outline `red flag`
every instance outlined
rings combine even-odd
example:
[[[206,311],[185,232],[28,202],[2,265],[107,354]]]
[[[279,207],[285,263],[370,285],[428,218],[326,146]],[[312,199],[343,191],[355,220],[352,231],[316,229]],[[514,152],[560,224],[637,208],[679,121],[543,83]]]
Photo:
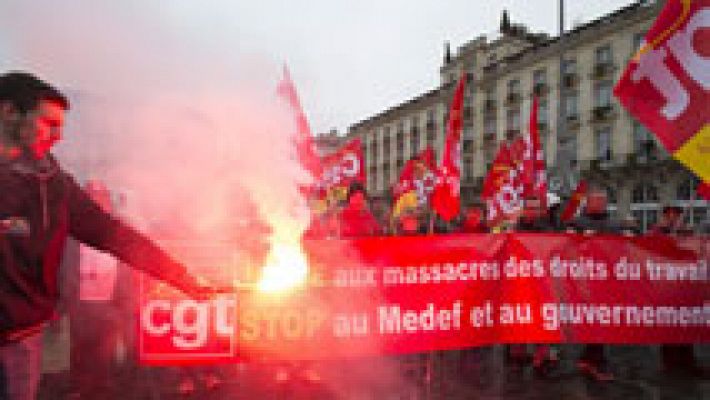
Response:
[[[673,156],[694,172],[704,181],[710,181],[710,125],[707,120],[710,101],[710,45],[707,34],[710,23],[710,0],[669,0],[646,35],[643,46],[631,61],[613,92],[627,110],[650,130]]]
[[[442,219],[449,221],[460,213],[460,187],[461,165],[461,146],[462,112],[466,79],[466,73],[463,71],[456,87],[452,103],[450,109],[444,150],[438,173],[439,179],[431,198],[432,208]]]
[[[519,170],[522,160],[524,145],[522,139],[518,139],[509,146],[505,143],[501,143],[499,150],[483,185],[482,197],[486,202],[488,210],[487,219],[489,226],[496,226],[506,219],[515,216],[520,212],[522,204],[521,199],[523,190],[520,178]]]
[[[401,196],[413,190],[416,191],[420,203],[426,201],[433,190],[436,177],[434,173],[435,169],[435,158],[433,149],[428,146],[413,158],[407,161],[402,169],[398,182],[393,189],[393,200],[395,205]],[[423,168],[419,171],[415,171],[415,168]]]
[[[344,200],[348,188],[352,182],[358,181],[366,186],[366,176],[361,141],[358,137],[342,147],[336,152],[326,157],[322,161],[322,166],[323,172],[318,183],[319,188],[325,192],[330,197],[335,197],[336,200]]]
[[[296,130],[293,140],[295,145],[297,158],[303,168],[315,179],[321,175],[321,168],[320,161],[307,119],[301,106],[295,86],[292,80],[287,66],[284,65],[283,72],[283,76],[277,87],[277,94],[286,101],[293,114]]]
[[[699,197],[704,199],[708,201],[710,201],[710,182],[701,182],[697,189],[697,193]]]
[[[524,136],[525,148],[523,159],[521,175],[521,180],[524,186],[524,197],[533,196],[539,198],[543,207],[547,208],[547,187],[546,168],[543,149],[542,148],[539,135],[537,122],[538,108],[538,97],[533,97],[532,107],[530,113],[529,128],[527,134]]]
[[[588,189],[588,185],[585,180],[581,180],[573,193],[566,206],[562,213],[560,218],[561,222],[568,222],[572,220],[575,216],[580,208],[586,196]]]

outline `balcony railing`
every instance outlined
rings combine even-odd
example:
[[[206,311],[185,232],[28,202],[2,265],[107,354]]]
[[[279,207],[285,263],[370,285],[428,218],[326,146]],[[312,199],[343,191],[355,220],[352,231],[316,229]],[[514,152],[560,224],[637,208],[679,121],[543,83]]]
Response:
[[[610,119],[614,116],[614,110],[612,104],[607,105],[594,107],[592,111],[592,121],[597,122],[606,121]]]
[[[518,136],[519,134],[520,136],[520,129],[519,129],[510,128],[506,130],[506,137],[508,140],[512,140]]]
[[[565,89],[570,89],[576,87],[579,81],[579,76],[575,73],[567,73],[563,75],[563,80],[562,84]]]
[[[495,111],[497,107],[497,103],[495,100],[491,99],[487,99],[484,104],[484,112],[491,113]]]
[[[602,79],[610,76],[614,72],[615,68],[613,64],[609,63],[599,63],[593,66],[593,70],[591,76],[592,79]]]
[[[533,94],[539,97],[541,97],[547,95],[549,91],[549,87],[547,83],[541,82],[539,82],[533,85]]]
[[[521,101],[522,95],[521,97],[520,93],[514,93],[516,92],[512,93],[509,93],[506,97],[506,105],[511,106],[518,105]]]

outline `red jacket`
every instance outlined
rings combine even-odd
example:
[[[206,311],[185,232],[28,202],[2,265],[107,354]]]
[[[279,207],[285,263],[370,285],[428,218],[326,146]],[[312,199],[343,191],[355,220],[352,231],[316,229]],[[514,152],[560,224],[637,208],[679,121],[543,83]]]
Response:
[[[381,226],[368,209],[355,209],[348,207],[341,211],[340,216],[340,233],[341,237],[347,238],[367,236],[372,236],[381,234],[382,230]]]

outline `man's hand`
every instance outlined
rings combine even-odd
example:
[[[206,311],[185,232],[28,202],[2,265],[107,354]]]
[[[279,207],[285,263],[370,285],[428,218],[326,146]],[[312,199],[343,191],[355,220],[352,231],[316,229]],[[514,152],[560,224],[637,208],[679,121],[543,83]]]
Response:
[[[218,287],[211,284],[206,279],[199,277],[194,278],[192,283],[186,287],[180,289],[186,294],[186,295],[195,300],[208,300],[220,294],[230,294],[235,292],[235,289],[231,287]]]
[[[236,289],[229,287],[218,287],[212,284],[207,280],[201,277],[191,275],[186,273],[179,279],[171,284],[189,297],[195,300],[208,300],[219,294],[234,293]]]

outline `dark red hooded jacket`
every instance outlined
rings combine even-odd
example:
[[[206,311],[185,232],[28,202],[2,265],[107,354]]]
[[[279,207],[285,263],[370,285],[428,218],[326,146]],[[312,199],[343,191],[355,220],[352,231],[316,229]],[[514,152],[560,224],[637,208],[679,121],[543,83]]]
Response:
[[[83,243],[116,256],[120,260],[184,290],[194,287],[195,283],[184,267],[173,260],[142,234],[104,212],[88,197],[71,176],[60,169],[56,161],[50,158],[49,167],[41,172],[25,163],[0,161],[0,344],[15,341],[40,330],[43,324],[53,317],[58,298],[58,270],[67,237],[71,236]]]

